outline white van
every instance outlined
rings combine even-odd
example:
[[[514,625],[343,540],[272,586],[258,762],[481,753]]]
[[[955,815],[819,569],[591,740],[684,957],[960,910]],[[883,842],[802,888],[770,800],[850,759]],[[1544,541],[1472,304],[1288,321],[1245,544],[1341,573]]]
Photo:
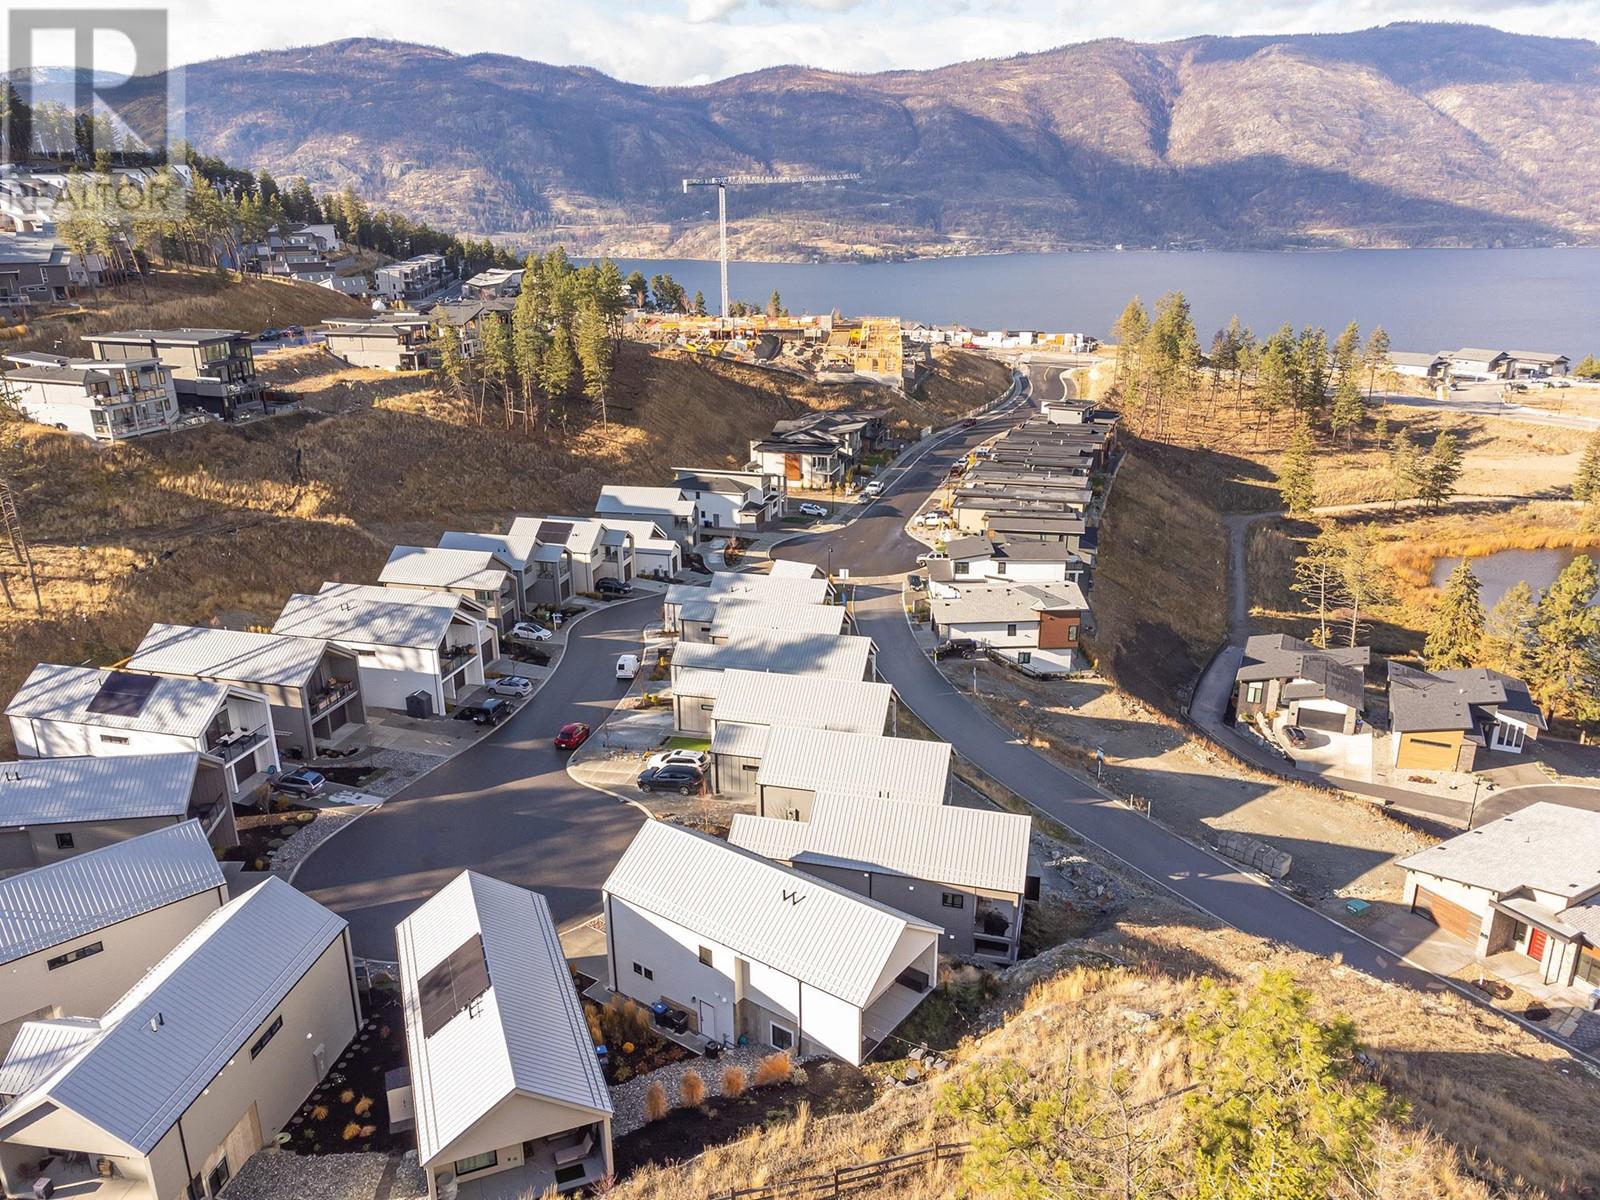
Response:
[[[640,661],[638,656],[633,654],[624,654],[618,657],[616,665],[616,679],[630,681],[636,678],[640,670]]]

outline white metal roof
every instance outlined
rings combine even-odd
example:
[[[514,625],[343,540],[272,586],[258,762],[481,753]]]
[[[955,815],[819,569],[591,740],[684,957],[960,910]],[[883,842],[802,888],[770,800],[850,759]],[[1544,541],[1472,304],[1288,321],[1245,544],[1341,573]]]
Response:
[[[757,853],[782,858],[803,870],[808,863],[883,872],[950,885],[1022,894],[1026,888],[1032,818],[1016,814],[950,805],[938,806],[833,793],[819,793],[814,799],[809,820],[801,822],[736,814],[728,840]],[[772,824],[801,827],[803,834],[765,827]]]
[[[200,736],[235,689],[224,683],[187,678],[154,677],[154,685],[136,713],[92,712],[89,708],[112,672],[101,668],[40,664],[34,669],[5,710],[8,716],[109,728],[154,732],[184,737]]]
[[[16,1096],[27,1092],[53,1074],[73,1056],[84,1043],[100,1033],[99,1021],[90,1017],[27,1021],[20,1026],[0,1068],[0,1096]]]
[[[768,726],[725,722],[715,724],[710,748],[711,754],[742,758],[760,759],[764,755],[769,733]]]
[[[674,670],[673,683],[674,695],[691,696],[701,699],[715,699],[720,692],[722,679],[726,672],[717,670],[696,668],[678,668]]]
[[[784,603],[822,605],[828,600],[830,583],[824,578],[800,578],[727,572],[720,572],[713,575],[705,590],[709,596],[741,596]]]
[[[838,679],[816,675],[789,675],[737,669],[726,671],[713,710],[713,721],[770,726],[780,724],[882,736],[887,726],[894,691],[890,684]]]
[[[1486,889],[1500,896],[1524,887],[1578,901],[1600,889],[1600,813],[1546,802],[1539,802],[1454,837],[1400,861],[1402,867]]]
[[[324,640],[275,634],[157,623],[152,625],[126,666],[129,670],[235,681],[245,683],[296,687],[304,685],[313,675],[327,648]]]
[[[684,498],[679,488],[663,486],[636,486],[608,485],[601,488],[595,511],[603,516],[616,512],[659,512],[688,517],[695,511],[695,501]]]
[[[836,791],[942,805],[948,792],[951,749],[945,742],[867,735],[781,725],[772,727],[758,777],[759,785],[816,791]]]
[[[224,877],[199,821],[190,820],[0,880],[0,965],[224,884]]]
[[[149,1153],[321,956],[341,935],[347,922],[278,878],[272,878],[213,912],[100,1019],[100,1034],[85,1041],[59,1068],[5,1110],[15,1116],[43,1100],[72,1111],[141,1153]]]
[[[102,756],[80,756],[31,759],[0,765],[0,828],[50,824],[122,820],[165,817],[182,818],[188,810],[199,758],[198,752]]]
[[[381,583],[431,588],[463,588],[497,593],[505,583],[507,572],[491,551],[402,545],[395,547],[379,577]]]
[[[546,901],[539,894],[468,870],[464,871],[398,925],[396,932],[421,1163],[429,1163],[514,1092],[548,1100],[595,1114],[611,1113],[610,1097]],[[491,986],[480,1002],[425,1037],[420,1017],[419,980],[475,934],[480,937]]]
[[[463,531],[448,531],[440,535],[439,544],[441,548],[463,550],[485,550],[497,556],[503,562],[519,571],[525,569],[535,546],[531,538],[514,538],[509,534],[498,534]]]
[[[300,594],[291,596],[273,627],[273,632],[318,638],[346,644],[398,645],[422,648],[435,648],[443,639],[454,615],[454,608],[414,601],[408,589],[375,589],[392,594],[390,599],[371,598],[335,590],[312,595]]]
[[[683,827],[652,819],[645,823],[606,881],[604,892],[638,908],[682,926],[856,1006],[865,1007],[903,934],[910,928],[938,936],[943,929]]]
[[[454,610],[473,617],[482,617],[487,610],[473,599],[459,594],[410,586],[324,582],[318,594],[387,602],[398,599],[410,603]]]
[[[846,611],[842,606],[804,603],[791,603],[735,596],[726,596],[713,606],[710,632],[713,637],[726,635],[740,629],[767,630],[838,635],[842,634],[845,626]]]
[[[543,545],[562,545],[573,554],[585,557],[590,556],[603,537],[606,527],[599,518],[570,519],[557,517],[519,516],[511,522],[510,533],[519,538],[532,538]]]
[[[742,669],[790,674],[814,674],[861,681],[866,676],[873,649],[872,641],[867,637],[751,630],[733,633],[722,643],[678,643],[673,653],[674,678],[685,668],[716,670]]]
[[[804,579],[819,578],[823,577],[822,569],[818,565],[794,560],[776,559],[772,561],[768,575],[773,578]]]

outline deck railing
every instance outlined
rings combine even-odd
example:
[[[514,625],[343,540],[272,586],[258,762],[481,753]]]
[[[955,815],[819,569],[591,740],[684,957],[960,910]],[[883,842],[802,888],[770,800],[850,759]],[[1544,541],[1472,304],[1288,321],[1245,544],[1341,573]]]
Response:
[[[828,1172],[790,1178],[769,1184],[714,1193],[708,1200],[832,1200],[860,1190],[877,1187],[888,1177],[923,1167],[931,1168],[942,1162],[959,1161],[966,1153],[967,1143],[934,1143],[921,1148],[890,1157],[833,1169]]]

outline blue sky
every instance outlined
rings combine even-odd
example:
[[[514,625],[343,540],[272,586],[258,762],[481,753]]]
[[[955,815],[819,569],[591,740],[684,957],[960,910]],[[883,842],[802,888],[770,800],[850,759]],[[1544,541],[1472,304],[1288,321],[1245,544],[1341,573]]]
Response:
[[[669,85],[697,83],[774,65],[797,63],[857,72],[934,66],[977,57],[999,56],[1109,36],[1159,41],[1205,33],[1268,33],[1346,30],[1398,20],[1479,21],[1512,31],[1600,39],[1600,0],[1500,3],[1489,0],[1232,0],[1077,2],[1066,0],[502,0],[496,3],[466,3],[459,0],[271,0],[175,0],[169,6],[173,62],[185,62],[254,50],[364,35],[425,42],[463,53],[497,51],[555,63],[590,66],[633,82]],[[126,0],[100,0],[109,7],[125,6]]]

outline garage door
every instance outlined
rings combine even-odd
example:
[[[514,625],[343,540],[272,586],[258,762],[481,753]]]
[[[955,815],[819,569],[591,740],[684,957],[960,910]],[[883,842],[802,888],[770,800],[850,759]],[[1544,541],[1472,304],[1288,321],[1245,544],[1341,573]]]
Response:
[[[1452,770],[1456,764],[1458,748],[1453,742],[1447,742],[1418,735],[1406,735],[1403,741],[1397,764],[1401,769]]]
[[[1335,732],[1343,732],[1345,718],[1342,713],[1301,707],[1297,713],[1297,723],[1303,727]]]
[[[1482,923],[1481,918],[1464,907],[1419,887],[1412,907],[1413,911],[1431,920],[1445,931],[1464,938],[1476,940]]]

